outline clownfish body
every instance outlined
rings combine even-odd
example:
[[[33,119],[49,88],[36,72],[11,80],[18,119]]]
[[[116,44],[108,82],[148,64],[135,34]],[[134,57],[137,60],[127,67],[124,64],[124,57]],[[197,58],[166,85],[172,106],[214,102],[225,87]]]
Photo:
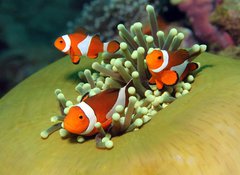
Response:
[[[155,50],[146,56],[146,63],[148,67],[148,69],[152,76],[149,81],[149,83],[154,84],[156,84],[158,89],[160,90],[162,89],[164,85],[173,85],[182,80],[187,76],[189,72],[196,70],[198,68],[198,64],[189,61],[190,56],[188,52],[185,49],[181,49],[174,52],[170,52],[165,50]]]
[[[115,111],[116,106],[118,105],[127,106],[128,102],[128,98],[127,87],[129,85],[127,85],[120,89],[109,89],[102,92],[94,96],[90,97],[86,97],[78,104],[70,108],[69,113],[68,113],[64,120],[64,128],[71,133],[82,135],[90,136],[94,135],[98,133],[97,128],[96,130],[95,125],[98,121],[99,122],[101,123],[104,130],[106,130],[111,125],[112,121],[112,116]]]
[[[86,34],[83,32],[78,32],[80,33],[67,34],[57,38],[54,43],[55,47],[59,50],[65,53],[70,55],[71,60],[74,64],[78,64],[81,56],[86,56],[93,59],[97,58],[99,53],[102,52],[106,51],[110,53],[113,53],[119,50],[119,43],[116,41],[112,41],[103,43],[98,35],[90,36]]]

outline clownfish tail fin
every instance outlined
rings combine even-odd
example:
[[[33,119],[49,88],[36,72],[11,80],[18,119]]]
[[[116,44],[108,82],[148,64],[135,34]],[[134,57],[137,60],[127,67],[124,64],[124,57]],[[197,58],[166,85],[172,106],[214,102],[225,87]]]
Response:
[[[104,43],[104,51],[106,51],[110,53],[114,53],[119,50],[120,46],[119,42],[115,40],[112,41]]]

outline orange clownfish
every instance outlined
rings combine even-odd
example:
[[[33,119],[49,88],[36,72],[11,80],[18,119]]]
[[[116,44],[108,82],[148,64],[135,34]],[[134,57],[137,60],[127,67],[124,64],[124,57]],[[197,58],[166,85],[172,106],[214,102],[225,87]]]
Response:
[[[116,106],[118,105],[127,106],[128,102],[128,95],[127,88],[128,84],[120,89],[109,89],[102,92],[96,95],[91,97],[85,96],[82,101],[78,104],[70,108],[69,112],[65,118],[64,121],[64,128],[71,133],[77,134],[80,135],[90,136],[94,135],[98,133],[98,131],[95,127],[96,122],[100,122],[101,123],[104,130],[108,129],[112,122],[112,116],[115,111]]]
[[[150,72],[152,76],[149,81],[150,84],[156,84],[158,89],[160,90],[162,89],[164,85],[173,85],[182,80],[188,75],[188,73],[198,68],[198,64],[196,63],[190,62],[189,58],[190,58],[189,52],[183,49],[181,49],[174,52],[172,52],[164,50],[155,50],[146,56],[146,63]]]
[[[70,55],[71,60],[74,64],[78,64],[80,60],[80,57],[84,55],[92,59],[97,58],[99,53],[102,52],[106,51],[110,53],[113,53],[119,50],[119,43],[115,40],[108,42],[103,43],[98,35],[90,36],[86,34],[83,32],[78,32],[80,33],[67,34],[57,38],[54,43],[55,47],[59,50],[65,53]]]

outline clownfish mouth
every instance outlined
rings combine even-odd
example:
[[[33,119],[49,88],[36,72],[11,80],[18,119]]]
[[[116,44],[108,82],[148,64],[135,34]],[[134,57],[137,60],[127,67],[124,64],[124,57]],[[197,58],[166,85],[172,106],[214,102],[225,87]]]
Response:
[[[71,133],[80,135],[81,133],[70,125],[69,123],[65,122],[64,123],[64,129],[65,129],[69,132]]]

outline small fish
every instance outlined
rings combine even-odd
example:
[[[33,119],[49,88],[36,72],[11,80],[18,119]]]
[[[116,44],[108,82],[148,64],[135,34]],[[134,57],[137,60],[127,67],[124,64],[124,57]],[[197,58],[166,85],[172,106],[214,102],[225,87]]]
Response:
[[[81,102],[78,104],[70,108],[69,112],[65,118],[64,121],[64,128],[71,133],[82,135],[90,136],[94,135],[98,133],[97,129],[93,126],[97,123],[95,122],[99,122],[101,123],[104,130],[106,130],[111,125],[112,121],[112,116],[115,111],[116,106],[118,105],[127,106],[128,102],[128,94],[127,89],[129,83],[123,87],[119,89],[109,89],[102,92],[94,96],[90,97],[87,95],[83,97]]]
[[[78,64],[80,60],[80,57],[84,55],[92,59],[93,59],[97,58],[99,53],[102,52],[106,51],[110,53],[113,53],[119,50],[119,43],[115,40],[108,42],[103,43],[100,39],[99,35],[90,36],[85,33],[82,31],[78,33],[68,34],[67,34],[57,38],[54,43],[55,47],[59,50],[65,53],[70,55],[71,59],[71,60],[74,64]]]
[[[189,74],[189,72],[196,70],[198,68],[198,64],[196,63],[190,62],[190,57],[189,52],[183,49],[181,49],[174,52],[172,52],[164,50],[155,50],[146,56],[146,63],[150,72],[152,76],[149,81],[150,84],[156,84],[158,89],[160,90],[162,89],[164,85],[173,85],[182,80]]]

